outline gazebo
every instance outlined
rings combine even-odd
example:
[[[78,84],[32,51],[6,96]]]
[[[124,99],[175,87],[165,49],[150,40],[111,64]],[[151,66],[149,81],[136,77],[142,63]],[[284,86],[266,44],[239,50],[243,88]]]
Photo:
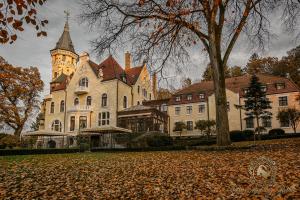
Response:
[[[88,137],[90,148],[124,148],[126,147],[121,145],[116,141],[116,137],[113,137],[119,134],[128,134],[132,133],[132,131],[128,129],[112,126],[102,126],[104,127],[100,127],[88,128],[80,130],[78,136],[81,137]]]
[[[49,137],[47,138],[48,140],[48,146],[53,148],[57,147],[56,144],[57,143],[53,140],[52,139],[52,137],[62,137],[61,149],[62,148],[64,147],[64,142],[65,136],[75,136],[65,133],[54,131],[39,130],[37,131],[32,131],[22,134],[22,137],[27,137],[34,136],[41,137],[42,139],[42,143],[44,147],[45,137]],[[51,140],[52,142],[53,143],[49,143]]]

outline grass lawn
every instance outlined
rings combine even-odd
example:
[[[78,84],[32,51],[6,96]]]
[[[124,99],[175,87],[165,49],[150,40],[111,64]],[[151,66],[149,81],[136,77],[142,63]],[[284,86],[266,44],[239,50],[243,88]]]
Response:
[[[218,199],[239,199],[243,197],[251,199],[261,198],[268,194],[270,199],[300,199],[300,139],[285,139],[281,140],[266,141],[270,144],[282,144],[282,148],[277,148],[266,150],[220,151],[213,151],[209,152],[199,151],[146,152],[126,153],[87,153],[52,155],[10,156],[0,158],[0,199]],[[259,186],[252,183],[248,171],[249,164],[261,156],[265,156],[275,161],[277,168],[275,183],[266,187],[255,194],[253,188],[259,188]]]

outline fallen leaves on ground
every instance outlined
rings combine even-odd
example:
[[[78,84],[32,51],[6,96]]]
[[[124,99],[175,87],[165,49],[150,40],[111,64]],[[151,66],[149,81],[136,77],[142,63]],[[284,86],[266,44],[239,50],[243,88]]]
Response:
[[[0,199],[7,199],[221,199],[296,199],[300,198],[299,186],[300,182],[300,139],[286,139],[279,148],[260,149],[237,151],[215,151],[211,152],[195,151],[151,152],[121,153],[91,153],[79,154],[47,155],[4,157],[0,158]],[[255,193],[251,184],[248,168],[251,161],[263,156],[274,160],[277,166],[276,181],[274,185]]]

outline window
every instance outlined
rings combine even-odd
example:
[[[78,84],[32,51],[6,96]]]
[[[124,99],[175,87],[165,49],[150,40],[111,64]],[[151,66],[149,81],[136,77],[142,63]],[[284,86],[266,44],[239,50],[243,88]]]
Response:
[[[87,117],[85,116],[80,116],[79,119],[79,128],[82,129],[86,128],[87,126]]]
[[[101,112],[103,113],[99,113],[98,116],[98,126],[107,125],[109,125],[110,121],[110,113],[108,112]]]
[[[193,130],[193,121],[187,121],[187,130],[189,131]]]
[[[192,106],[187,106],[186,109],[186,114],[192,114]]]
[[[51,129],[53,131],[61,132],[62,130],[62,125],[60,121],[58,120],[54,120],[52,124]]]
[[[140,103],[141,102],[137,101],[137,105],[140,105]]]
[[[65,61],[66,60],[66,56],[64,54],[62,57],[62,61]]]
[[[199,105],[199,113],[204,113],[205,111],[205,105],[201,104],[203,105]]]
[[[138,86],[137,91],[138,89],[138,94],[140,94],[140,86]]]
[[[84,77],[86,78],[82,78],[79,82],[79,86],[84,87],[88,87],[88,78]]]
[[[106,107],[107,105],[107,95],[105,92],[103,95],[102,93],[101,105],[102,107]]]
[[[231,110],[230,109],[230,104],[231,103],[227,102],[227,111]]]
[[[280,127],[289,127],[290,125],[289,120],[280,120]]]
[[[204,99],[205,98],[205,94],[204,93],[200,93],[199,96],[200,99]]]
[[[74,106],[80,105],[79,104],[79,100],[80,99],[76,98],[74,100]]]
[[[246,94],[250,91],[249,90],[248,88],[244,88],[243,90],[244,94]]]
[[[190,101],[192,100],[192,95],[190,94],[191,95],[187,95],[187,100]]]
[[[75,129],[75,116],[71,116],[70,121],[70,131],[74,131]]]
[[[181,108],[179,107],[175,107],[175,115],[180,115],[180,112]]]
[[[246,128],[254,128],[254,119],[250,117],[251,118],[246,118]]]
[[[147,90],[145,89],[143,89],[143,94],[146,99],[147,97]]]
[[[285,96],[277,98],[279,99],[279,106],[287,106],[288,105],[288,101],[287,96]]]
[[[267,128],[272,127],[271,123],[271,119],[269,118],[262,118],[262,126]]]
[[[65,106],[65,103],[63,99],[60,104],[60,112],[64,112],[65,108],[64,110]]]
[[[275,85],[277,90],[282,89],[286,88],[285,87],[285,83],[276,83]]]
[[[176,102],[179,102],[181,100],[180,96],[176,96],[175,99]]]
[[[168,105],[166,104],[162,104],[162,110],[163,112],[167,112],[168,108]]]
[[[56,71],[54,74],[54,78],[57,78],[58,74]]]
[[[86,104],[87,106],[91,106],[92,102],[92,97],[91,96],[87,96]]]
[[[50,111],[50,113],[54,113],[54,102],[51,102]]]
[[[261,87],[261,91],[266,92],[267,90],[267,86],[266,85],[262,85]]]
[[[125,95],[123,98],[123,108],[127,108],[127,97]]]

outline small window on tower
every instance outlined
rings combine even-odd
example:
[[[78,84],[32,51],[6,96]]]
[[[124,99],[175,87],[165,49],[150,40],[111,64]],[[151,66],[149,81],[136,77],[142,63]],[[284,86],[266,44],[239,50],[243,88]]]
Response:
[[[65,61],[66,60],[66,56],[64,54],[62,57],[62,61]]]

